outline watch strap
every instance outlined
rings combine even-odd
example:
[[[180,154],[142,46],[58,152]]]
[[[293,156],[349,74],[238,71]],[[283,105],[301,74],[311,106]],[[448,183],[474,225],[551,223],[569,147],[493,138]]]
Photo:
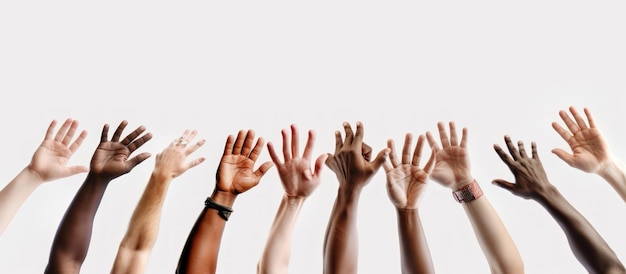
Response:
[[[460,203],[465,203],[470,202],[477,199],[481,196],[483,195],[482,189],[480,187],[476,181],[477,180],[473,180],[471,183],[452,193],[456,201]]]

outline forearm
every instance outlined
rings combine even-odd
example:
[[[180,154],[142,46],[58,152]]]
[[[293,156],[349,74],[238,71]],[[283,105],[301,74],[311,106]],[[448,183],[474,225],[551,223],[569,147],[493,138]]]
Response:
[[[217,210],[205,207],[193,227],[182,252],[179,262],[177,273],[215,273],[217,265],[217,261],[223,233],[226,223],[226,221],[220,217]],[[211,197],[215,202],[228,207],[232,207],[237,196],[215,190]]]
[[[428,246],[423,228],[419,217],[419,213],[418,209],[397,209],[397,217],[399,237],[401,256],[402,273],[435,273],[430,251]]]
[[[142,273],[144,268],[158,235],[159,225],[162,208],[168,187],[171,180],[170,178],[153,173],[147,185],[131,218],[128,229],[120,245],[113,267],[112,273]]]
[[[486,257],[492,273],[504,273],[508,274],[515,273],[524,273],[523,261],[515,244],[499,216],[484,194],[477,199],[463,204],[463,207],[469,219],[480,246]]]
[[[537,200],[551,215],[558,223],[565,233],[571,249],[578,260],[590,273],[625,273],[624,267],[614,252],[588,221],[562,196],[556,188],[552,188],[539,196]],[[617,272],[611,272],[611,271],[620,270]]]
[[[67,269],[72,269],[78,272],[86,256],[90,243],[95,215],[105,192],[108,182],[96,178],[89,175],[78,191],[68,208],[60,224],[52,245],[48,266],[45,273],[59,273],[60,270]]]
[[[626,169],[623,163],[616,160],[612,160],[605,168],[598,172],[599,177],[600,176],[610,184],[615,191],[619,194],[622,199],[626,202]]]
[[[328,274],[339,273],[344,274],[357,273],[358,261],[358,237],[356,224],[357,222],[357,213],[360,190],[345,190],[340,188],[333,208],[327,230],[325,239],[323,259],[324,261],[324,273]]]
[[[3,233],[19,209],[38,186],[39,187],[44,181],[37,175],[32,172],[27,168],[24,168],[15,178],[0,191],[0,235]]]
[[[287,274],[288,270],[293,232],[297,219],[305,200],[305,197],[296,198],[283,195],[280,205],[270,231],[267,242],[257,268],[257,273],[274,273],[278,274],[282,273]]]

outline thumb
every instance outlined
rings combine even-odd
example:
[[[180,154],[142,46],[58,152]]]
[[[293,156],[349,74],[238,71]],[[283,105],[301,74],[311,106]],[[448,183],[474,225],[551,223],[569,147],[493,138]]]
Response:
[[[323,168],[324,164],[329,156],[328,154],[321,154],[317,159],[314,166],[314,172],[316,176],[318,176],[320,175]]]
[[[390,149],[388,148],[384,148],[386,149],[381,150],[376,157],[372,163],[374,164],[374,168],[376,169],[380,168],[381,165],[383,165],[387,158],[390,152]]]
[[[558,149],[553,149],[551,152],[555,154],[557,156],[562,160],[568,164],[568,165],[573,166],[574,162],[574,156],[568,153],[562,149],[560,149],[556,148]]]
[[[495,179],[492,181],[492,185],[493,184],[507,190],[511,192],[515,189],[515,184],[505,180],[501,179]]]

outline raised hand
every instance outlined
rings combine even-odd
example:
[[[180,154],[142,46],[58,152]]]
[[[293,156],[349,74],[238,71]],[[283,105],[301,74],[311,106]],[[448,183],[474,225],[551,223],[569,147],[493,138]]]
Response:
[[[259,138],[254,144],[255,134],[253,130],[244,131],[240,130],[237,135],[236,139],[231,135],[228,136],[223,155],[220,162],[217,173],[217,181],[216,190],[226,192],[235,195],[242,193],[252,188],[257,185],[262,177],[273,164],[269,161],[264,163],[256,170],[254,170],[254,165],[260,154],[264,145],[264,138]]]
[[[317,188],[320,183],[320,174],[327,156],[326,154],[320,155],[315,162],[314,170],[311,170],[311,158],[315,140],[315,133],[311,130],[308,131],[308,139],[301,158],[299,157],[298,130],[296,125],[291,124],[291,136],[289,136],[289,132],[285,129],[281,131],[283,142],[283,155],[284,163],[276,152],[274,146],[270,141],[267,145],[270,156],[276,167],[284,188],[285,194],[289,197],[308,197]]]
[[[355,134],[348,123],[343,123],[346,138],[342,140],[340,131],[335,131],[336,147],[334,155],[329,154],[325,162],[328,167],[335,172],[340,184],[352,187],[362,188],[368,183],[371,178],[378,170],[384,162],[387,154],[389,153],[389,149],[384,149],[378,153],[377,157],[370,163],[368,155],[372,153],[364,150],[363,136],[364,132],[362,122],[357,122],[357,129]]]
[[[531,157],[528,157],[522,141],[518,141],[518,149],[513,143],[508,135],[504,137],[510,156],[498,145],[494,143],[494,148],[496,152],[502,160],[509,168],[513,174],[516,182],[514,183],[501,179],[492,180],[494,184],[508,190],[515,195],[528,199],[534,199],[539,198],[539,195],[544,193],[553,187],[550,183],[548,179],[545,171],[537,153],[536,142],[531,143],[532,152]]]
[[[396,208],[401,209],[416,209],[422,194],[426,188],[426,184],[429,174],[434,169],[435,155],[434,150],[423,169],[419,165],[421,157],[423,144],[425,139],[423,135],[419,135],[415,149],[411,158],[411,149],[412,135],[408,132],[405,137],[401,160],[397,159],[393,140],[389,139],[387,144],[390,151],[389,161],[386,161],[383,166],[386,172],[388,196]]]
[[[569,107],[572,117],[569,116],[567,112],[563,110],[559,111],[559,115],[567,127],[567,129],[563,128],[559,123],[553,121],[552,126],[558,133],[568,144],[572,152],[571,154],[562,149],[558,148],[553,149],[552,152],[569,165],[585,172],[594,173],[599,173],[610,161],[612,157],[609,149],[608,144],[600,131],[597,127],[589,109],[583,108],[588,122],[587,123],[574,107]]]
[[[145,127],[141,126],[136,129],[120,141],[121,135],[128,123],[125,119],[120,124],[116,130],[111,140],[108,140],[109,125],[105,124],[102,131],[101,141],[94,154],[91,161],[91,168],[90,173],[95,176],[109,181],[114,179],[131,171],[136,166],[151,156],[148,152],[141,153],[129,159],[130,155],[137,149],[152,138],[152,133],[147,133],[140,137],[141,134],[145,131]]]
[[[53,120],[49,126],[43,141],[35,152],[27,169],[40,177],[43,182],[46,182],[88,171],[87,166],[66,166],[73,154],[80,146],[87,135],[87,133],[84,129],[73,142],[72,142],[78,126],[78,120],[67,119],[55,134],[54,131],[57,124],[57,120]]]
[[[192,145],[187,145],[193,140],[197,134],[197,130],[185,130],[182,136],[174,141],[160,153],[156,155],[156,159],[154,173],[162,174],[170,178],[175,178],[182,174],[189,169],[201,164],[206,159],[203,157],[197,158],[189,162],[186,162],[187,157],[201,147],[205,143],[204,139],[199,141]]]
[[[452,120],[449,124],[450,135],[447,134],[444,123],[440,122],[437,124],[441,143],[441,147],[438,146],[437,142],[430,132],[426,132],[426,136],[430,146],[434,152],[436,157],[435,165],[430,177],[437,182],[446,187],[456,190],[472,182],[473,178],[471,174],[469,154],[467,150],[467,137],[468,133],[467,128],[462,128],[462,137],[459,143],[456,131],[455,124]]]

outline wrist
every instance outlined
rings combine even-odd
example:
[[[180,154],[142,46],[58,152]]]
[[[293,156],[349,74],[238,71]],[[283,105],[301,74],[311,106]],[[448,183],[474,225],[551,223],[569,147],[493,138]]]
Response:
[[[34,185],[38,186],[44,183],[45,181],[41,175],[29,165],[22,170],[22,174],[28,178],[27,182],[31,183]]]
[[[230,192],[218,190],[217,187],[213,192],[211,196],[211,199],[216,202],[220,204],[225,206],[232,207],[237,197],[237,195]]]
[[[285,193],[283,197],[289,204],[292,204],[297,205],[295,204],[300,204],[304,203],[307,197],[303,196],[290,196]]]
[[[463,188],[475,181],[475,180],[470,174],[459,179],[454,183],[451,186],[452,191],[458,191]]]
[[[621,172],[622,172],[622,164],[617,161],[612,159],[600,164],[600,165],[594,173],[595,173],[606,180],[609,180],[614,177]]]
[[[555,199],[559,197],[562,197],[560,193],[557,188],[552,185],[546,187],[539,191],[534,195],[533,194],[533,199],[542,204],[544,204]]]

